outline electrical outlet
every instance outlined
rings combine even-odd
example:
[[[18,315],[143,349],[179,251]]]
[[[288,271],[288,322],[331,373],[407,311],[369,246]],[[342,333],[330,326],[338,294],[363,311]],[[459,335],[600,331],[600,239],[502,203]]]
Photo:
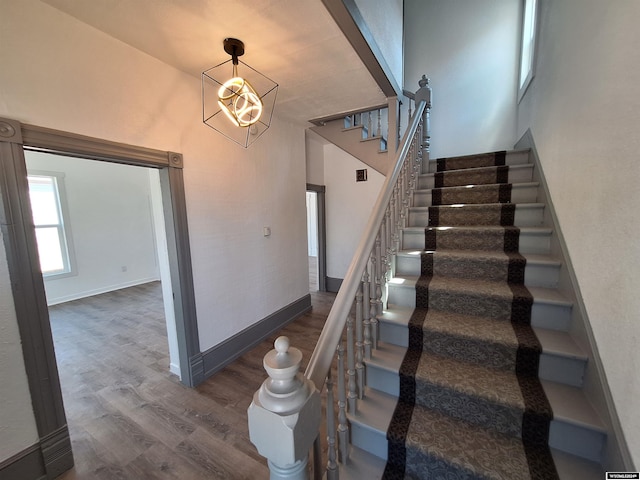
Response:
[[[356,170],[356,182],[360,182],[367,181],[367,169],[358,169],[360,170]]]
[[[127,266],[122,266],[121,269],[122,272],[127,272],[128,269]]]

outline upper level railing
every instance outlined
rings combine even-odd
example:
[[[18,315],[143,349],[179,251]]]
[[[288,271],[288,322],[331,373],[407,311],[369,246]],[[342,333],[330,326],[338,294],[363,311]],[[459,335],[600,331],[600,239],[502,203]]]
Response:
[[[362,140],[379,140],[379,151],[389,151],[394,154],[401,141],[415,109],[414,93],[404,90],[402,97],[388,98],[388,103],[350,111],[334,115],[314,119],[309,121],[318,127],[334,121],[341,121],[344,129],[361,128],[362,134]]]
[[[367,224],[303,376],[297,373],[302,355],[296,348],[289,349],[288,341],[282,337],[276,342],[276,349],[267,354],[264,364],[270,377],[263,384],[249,408],[249,426],[251,439],[261,453],[268,458],[272,479],[307,479],[308,452],[314,439],[314,477],[320,479],[325,473],[329,480],[338,479],[338,462],[347,462],[349,454],[349,435],[348,414],[356,415],[358,401],[364,398],[364,360],[369,359],[378,342],[378,320],[386,303],[386,282],[390,279],[393,257],[400,247],[401,231],[407,225],[409,211],[423,161],[428,159],[429,134],[428,125],[431,91],[424,76],[415,95],[416,106],[395,156],[392,170],[388,173]],[[327,427],[327,454],[326,471],[321,464],[322,450],[319,437],[319,394],[326,384],[327,391],[326,415]],[[337,401],[334,405],[333,379],[331,372],[337,354]],[[278,432],[278,441],[274,442],[274,432]],[[355,318],[350,314],[355,305]]]

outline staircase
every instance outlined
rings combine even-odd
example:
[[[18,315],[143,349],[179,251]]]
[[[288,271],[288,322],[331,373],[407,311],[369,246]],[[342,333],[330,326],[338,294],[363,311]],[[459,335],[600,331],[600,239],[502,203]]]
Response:
[[[418,182],[387,287],[387,307],[379,318],[379,345],[365,361],[366,390],[355,414],[349,414],[352,450],[349,462],[340,466],[340,478],[383,478],[389,478],[603,479],[599,463],[606,438],[604,427],[580,389],[588,359],[569,335],[572,304],[557,291],[561,263],[550,256],[552,229],[544,226],[544,204],[537,203],[538,184],[533,182],[528,150],[461,157],[424,162]],[[529,476],[529,465],[535,465],[536,474]]]
[[[368,109],[354,113],[322,119],[311,120],[317,125],[309,129],[316,133],[380,173],[386,175],[391,165],[395,151],[390,153],[387,146],[389,135],[389,107],[385,104],[372,109]]]

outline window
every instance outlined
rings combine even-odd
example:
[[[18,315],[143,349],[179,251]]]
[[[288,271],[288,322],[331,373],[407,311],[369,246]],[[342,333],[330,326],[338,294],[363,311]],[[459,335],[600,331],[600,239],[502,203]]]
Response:
[[[66,215],[63,206],[64,193],[63,174],[57,173],[34,173],[28,173],[29,192],[42,275],[46,277],[55,275],[70,274],[72,270],[70,255],[68,229],[65,225],[64,219]]]
[[[536,24],[537,0],[524,0],[524,4],[522,30],[521,57],[520,62],[519,89],[518,99],[521,99],[534,76],[534,70],[536,34]]]

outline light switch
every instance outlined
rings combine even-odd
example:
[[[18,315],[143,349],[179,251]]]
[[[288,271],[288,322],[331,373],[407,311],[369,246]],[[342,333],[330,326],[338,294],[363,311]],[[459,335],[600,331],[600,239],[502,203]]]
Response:
[[[271,231],[270,227],[263,227],[263,234],[266,238],[267,237],[271,235]]]

